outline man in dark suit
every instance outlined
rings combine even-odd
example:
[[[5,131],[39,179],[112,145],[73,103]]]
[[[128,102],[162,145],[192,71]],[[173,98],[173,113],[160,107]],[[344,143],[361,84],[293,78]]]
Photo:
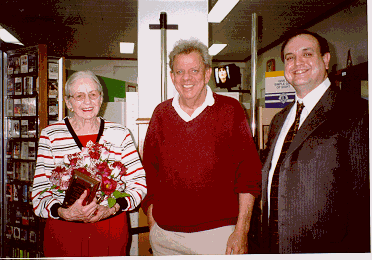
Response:
[[[300,31],[290,36],[283,44],[281,56],[285,66],[285,78],[296,90],[295,102],[287,106],[273,118],[270,128],[267,154],[262,172],[263,246],[268,253],[313,253],[370,252],[370,206],[369,173],[368,102],[359,98],[346,95],[328,79],[327,71],[330,59],[329,47],[327,41],[318,35],[307,31]]]

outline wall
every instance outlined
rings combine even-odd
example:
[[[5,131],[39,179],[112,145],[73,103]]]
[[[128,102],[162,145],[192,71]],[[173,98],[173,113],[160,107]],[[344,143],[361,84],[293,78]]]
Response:
[[[362,0],[333,15],[319,23],[307,29],[317,33],[328,40],[330,45],[331,53],[330,69],[335,68],[332,66],[337,66],[337,71],[346,67],[347,53],[350,48],[353,64],[355,65],[369,61],[368,60],[368,42],[367,19],[367,0]],[[264,106],[265,73],[266,66],[266,62],[271,59],[275,59],[276,67],[276,71],[284,70],[284,65],[280,58],[281,45],[279,45],[258,56],[257,68],[257,96],[259,100],[258,103],[259,106]],[[247,63],[247,78],[250,83],[250,60]]]
[[[121,80],[132,83],[137,83],[138,73],[138,62],[130,60],[88,60],[70,59],[66,59],[66,70],[76,70],[74,71],[82,70],[86,70],[88,69],[93,71],[97,75],[115,79]]]

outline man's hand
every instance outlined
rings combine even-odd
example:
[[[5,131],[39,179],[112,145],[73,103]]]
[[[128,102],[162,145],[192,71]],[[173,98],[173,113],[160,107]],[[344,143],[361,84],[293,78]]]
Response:
[[[152,204],[148,207],[147,216],[149,228],[151,230],[155,223],[156,223],[155,219],[154,219],[152,214],[153,204]]]
[[[247,234],[235,231],[230,235],[230,236],[227,243],[226,254],[225,252],[226,255],[235,254],[244,254],[248,253],[248,236]]]
[[[250,224],[253,207],[255,198],[254,196],[248,193],[239,193],[239,211],[237,223],[234,231],[230,236],[228,240],[225,254],[229,255],[232,254],[244,254],[248,253],[248,233],[250,228]]]

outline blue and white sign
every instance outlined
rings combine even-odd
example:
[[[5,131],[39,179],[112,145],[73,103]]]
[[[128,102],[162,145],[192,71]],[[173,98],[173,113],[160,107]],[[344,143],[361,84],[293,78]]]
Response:
[[[294,101],[295,97],[295,90],[286,80],[284,76],[284,71],[275,71],[271,72],[265,72],[265,108],[282,108]]]

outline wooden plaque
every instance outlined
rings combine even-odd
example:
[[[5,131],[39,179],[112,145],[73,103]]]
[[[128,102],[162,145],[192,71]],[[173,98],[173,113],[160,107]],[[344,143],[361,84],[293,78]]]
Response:
[[[99,181],[88,176],[76,170],[74,170],[74,172],[70,182],[69,187],[66,192],[64,201],[62,205],[62,206],[67,208],[71,206],[78,199],[79,199],[85,190],[88,190],[88,194],[86,198],[83,203],[83,205],[85,205],[91,203],[94,198],[99,187],[100,183]]]
[[[275,59],[271,59],[267,61],[266,68],[266,72],[270,72],[275,71]]]

